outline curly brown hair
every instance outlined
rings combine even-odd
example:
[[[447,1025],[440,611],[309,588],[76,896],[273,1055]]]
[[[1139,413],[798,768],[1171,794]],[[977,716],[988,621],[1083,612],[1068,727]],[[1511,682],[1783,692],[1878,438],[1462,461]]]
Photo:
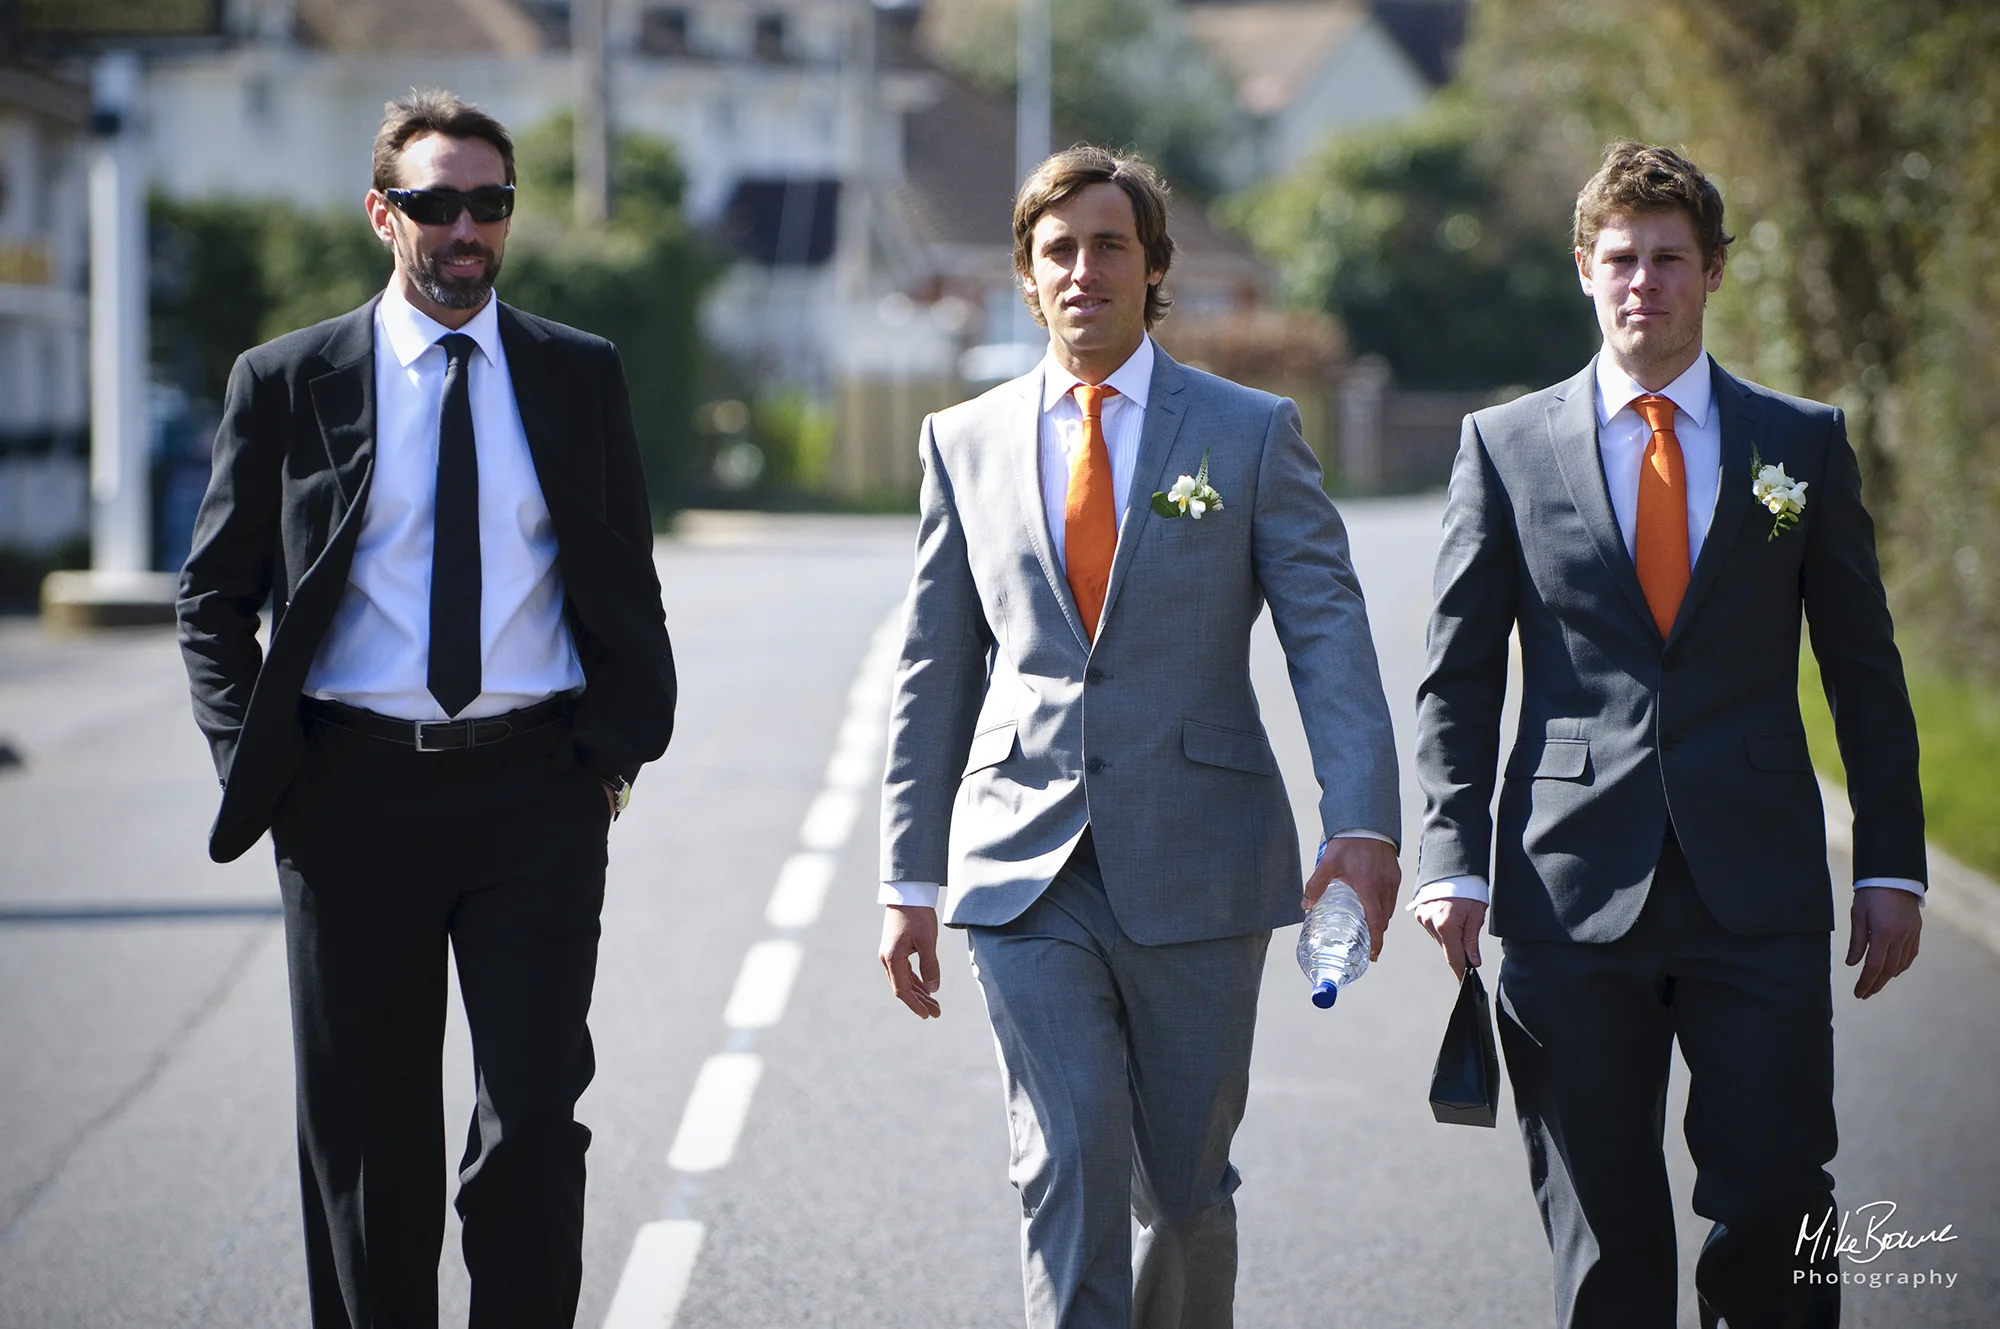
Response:
[[[1672,149],[1623,139],[1610,145],[1599,169],[1584,186],[1576,199],[1573,226],[1574,245],[1579,252],[1592,252],[1600,230],[1615,217],[1641,213],[1680,210],[1692,221],[1705,268],[1712,268],[1735,239],[1723,229],[1724,207],[1719,190],[1689,159]]]
[[[1080,144],[1050,156],[1022,183],[1013,212],[1014,264],[1021,277],[1033,276],[1032,236],[1039,219],[1093,184],[1114,183],[1131,199],[1139,242],[1145,255],[1148,271],[1161,273],[1161,280],[1148,286],[1144,320],[1149,331],[1168,312],[1173,300],[1165,289],[1164,277],[1172,262],[1175,246],[1168,232],[1168,188],[1151,165],[1135,154],[1121,154],[1093,145]],[[1034,295],[1024,288],[1022,297],[1038,325],[1046,322]]]

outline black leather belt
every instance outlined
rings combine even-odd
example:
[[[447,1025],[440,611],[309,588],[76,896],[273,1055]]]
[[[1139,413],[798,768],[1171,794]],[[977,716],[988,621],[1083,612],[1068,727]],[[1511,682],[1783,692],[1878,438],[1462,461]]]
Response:
[[[566,718],[573,710],[576,693],[563,693],[528,707],[492,717],[442,721],[416,721],[394,718],[327,699],[304,698],[304,714],[321,723],[424,752],[465,750],[494,744]]]

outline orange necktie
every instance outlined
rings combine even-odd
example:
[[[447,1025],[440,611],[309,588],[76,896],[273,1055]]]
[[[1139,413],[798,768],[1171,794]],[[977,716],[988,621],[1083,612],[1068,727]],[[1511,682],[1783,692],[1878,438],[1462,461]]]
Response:
[[[1675,404],[1664,396],[1646,395],[1631,403],[1652,430],[1641,464],[1635,529],[1635,563],[1640,584],[1663,639],[1670,633],[1690,578],[1689,528],[1683,453],[1673,428]]]
[[[1078,384],[1073,390],[1082,412],[1082,444],[1076,455],[1069,480],[1065,508],[1065,573],[1088,636],[1094,641],[1105,600],[1118,534],[1111,465],[1102,425],[1102,409],[1105,399],[1118,393],[1107,385]]]

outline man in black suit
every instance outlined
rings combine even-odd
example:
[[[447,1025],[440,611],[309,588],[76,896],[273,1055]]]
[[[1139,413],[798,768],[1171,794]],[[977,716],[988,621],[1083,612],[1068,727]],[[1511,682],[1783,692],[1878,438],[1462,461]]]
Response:
[[[226,862],[271,831],[284,901],[294,1023],[301,1172],[313,1322],[318,1329],[437,1323],[436,1271],[444,1226],[440,1048],[445,1017],[447,943],[455,958],[474,1051],[478,1093],[457,1193],[475,1327],[571,1325],[578,1293],[588,1131],[572,1113],[595,1068],[585,1020],[594,976],[609,828],[642,764],[662,753],[671,734],[676,681],[651,548],[651,523],[619,356],[604,340],[510,309],[492,296],[512,212],[513,145],[499,122],[447,93],[423,92],[391,105],[376,140],[368,217],[395,260],[387,291],[361,309],[251,350],[235,364],[179,602],[180,636],[198,717],[225,786],[209,852]],[[272,610],[268,653],[258,647],[259,612]]]
[[[1677,1040],[1691,1075],[1685,1135],[1698,1172],[1693,1207],[1713,1222],[1695,1277],[1704,1326],[1834,1326],[1840,1310],[1831,1262],[1803,1236],[1830,1211],[1835,1139],[1829,933],[1834,924],[1822,809],[1797,702],[1800,626],[1807,625],[1833,710],[1854,811],[1850,964],[1863,963],[1855,995],[1871,997],[1917,955],[1926,866],[1916,733],[1842,412],[1735,379],[1703,351],[1704,301],[1721,284],[1728,242],[1719,191],[1677,152],[1617,144],[1576,201],[1576,263],[1604,334],[1602,353],[1569,382],[1469,416],[1451,482],[1420,708],[1419,773],[1427,798],[1415,909],[1456,970],[1476,964],[1491,862],[1491,931],[1503,940],[1499,1024],[1536,1192],[1555,1257],[1559,1325],[1672,1329],[1676,1304],[1675,1224],[1660,1142],[1671,1048]],[[1491,806],[1512,633],[1519,633],[1521,716],[1494,823]]]

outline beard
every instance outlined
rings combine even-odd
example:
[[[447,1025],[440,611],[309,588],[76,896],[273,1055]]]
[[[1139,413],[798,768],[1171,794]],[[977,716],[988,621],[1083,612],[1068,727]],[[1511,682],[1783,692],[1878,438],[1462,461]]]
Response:
[[[446,244],[428,253],[413,244],[399,247],[406,275],[420,293],[443,308],[463,310],[479,308],[489,296],[501,270],[501,258],[498,253],[473,241]],[[471,278],[459,278],[449,275],[442,266],[445,260],[473,255],[485,261],[480,274]]]

